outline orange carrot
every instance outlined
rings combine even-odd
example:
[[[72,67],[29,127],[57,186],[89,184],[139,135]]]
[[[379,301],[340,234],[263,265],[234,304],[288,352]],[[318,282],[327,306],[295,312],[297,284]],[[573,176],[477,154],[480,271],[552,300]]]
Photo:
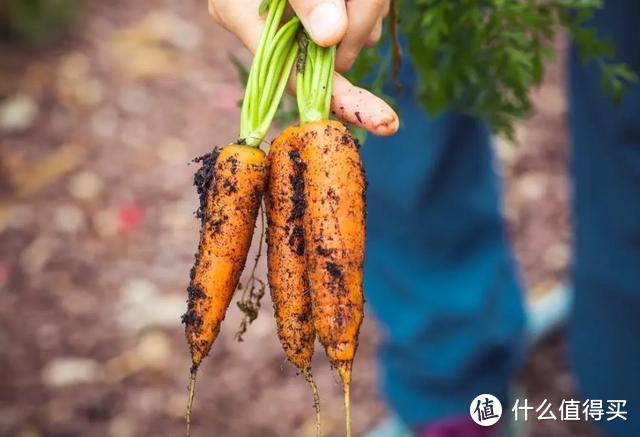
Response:
[[[267,167],[265,154],[259,149],[247,146],[230,145],[222,148],[215,160],[212,178],[208,188],[207,199],[203,217],[203,227],[196,261],[191,273],[188,310],[183,319],[186,325],[186,331],[191,350],[194,367],[198,367],[203,359],[208,353],[217,335],[245,264],[266,180]]]
[[[303,179],[306,207],[303,217],[303,224],[308,276],[311,290],[314,327],[331,363],[337,370],[343,382],[347,436],[351,437],[350,392],[352,365],[357,347],[359,330],[363,317],[362,269],[364,258],[365,228],[365,178],[357,144],[342,123],[329,120],[334,74],[336,47],[319,47],[304,33],[299,38],[300,51],[296,65],[297,70],[296,91],[300,123],[299,134],[301,138],[300,156],[305,166]]]
[[[305,207],[302,176],[303,166],[299,156],[299,140],[296,127],[289,127],[274,141],[269,152],[269,182],[265,197],[268,228],[267,236],[268,252],[268,277],[280,342],[289,360],[300,369],[312,388],[316,413],[317,434],[320,432],[318,392],[311,373],[311,363],[316,335],[312,320],[310,295],[306,269],[304,238],[302,224],[302,217]]]
[[[203,165],[196,175],[196,181],[201,199],[201,205],[198,214],[203,220],[199,246],[188,289],[188,308],[183,320],[192,358],[191,374],[186,419],[186,435],[190,434],[190,421],[194,395],[197,370],[215,341],[245,264],[264,190],[267,180],[267,158],[259,148],[273,119],[298,52],[295,37],[300,21],[295,17],[280,26],[287,4],[286,0],[272,0],[260,6],[260,15],[265,7],[268,11],[248,79],[240,120],[240,136],[237,142],[202,158]]]
[[[299,129],[302,140],[300,155],[305,166],[304,177],[304,191],[307,204],[303,218],[307,267],[311,290],[313,319],[316,331],[331,363],[338,371],[344,385],[348,435],[350,435],[350,390],[352,363],[357,349],[359,328],[363,319],[362,269],[364,258],[365,228],[365,177],[357,146],[345,127],[339,122],[326,120],[303,124]]]
[[[237,145],[228,145],[205,161],[205,167],[213,161],[213,170],[208,182],[205,176],[199,188],[206,200],[199,211],[203,225],[195,264],[191,271],[191,280],[188,289],[188,309],[183,317],[187,339],[190,346],[192,361],[189,406],[193,400],[196,373],[203,359],[209,352],[220,330],[220,326],[242,273],[251,241],[266,181],[267,167],[265,154],[259,148]]]

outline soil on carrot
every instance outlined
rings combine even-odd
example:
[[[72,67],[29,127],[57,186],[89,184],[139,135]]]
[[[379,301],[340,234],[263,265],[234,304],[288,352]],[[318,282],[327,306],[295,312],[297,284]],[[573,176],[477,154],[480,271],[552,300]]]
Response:
[[[200,163],[200,168],[194,173],[194,182],[193,184],[196,188],[199,200],[199,206],[195,216],[204,221],[208,194],[212,179],[214,178],[214,167],[220,150],[217,146],[213,151],[198,157],[194,158],[193,163]]]
[[[303,176],[306,166],[302,161],[298,150],[292,150],[288,155],[295,165],[295,173],[292,177],[291,181],[294,191],[292,200],[293,202],[293,209],[288,219],[290,222],[303,216],[306,209],[307,203],[304,194],[304,181]]]
[[[299,226],[295,226],[291,232],[290,237],[287,243],[289,246],[294,248],[297,255],[304,255],[305,250],[305,246],[304,235],[303,227]]]
[[[338,264],[331,262],[326,262],[325,267],[329,274],[334,278],[341,278],[342,276],[342,271]]]
[[[0,194],[0,425],[0,436],[182,436],[190,358],[180,317],[185,308],[184,292],[199,237],[200,221],[194,214],[200,206],[189,161],[211,152],[211,144],[226,144],[237,135],[242,88],[227,53],[234,52],[247,64],[250,58],[230,34],[214,26],[202,2],[194,0],[88,2],[81,19],[64,38],[34,51],[1,42],[0,85]],[[270,304],[265,304],[240,345],[233,336],[243,314],[232,304],[213,352],[200,368],[191,435],[252,436],[315,436],[314,412],[308,388],[282,353]],[[506,187],[505,213],[527,284],[532,287],[565,278],[569,256],[564,83],[559,67],[553,67],[543,87],[534,93],[539,114],[519,128],[520,146],[515,148],[496,146]],[[378,391],[375,351],[380,332],[369,310],[361,332],[352,385],[353,432],[359,436],[372,427],[388,412]],[[565,359],[562,333],[535,350],[521,377],[530,402],[575,398],[573,380]],[[312,365],[322,398],[324,435],[342,435],[344,424],[341,387],[319,347]],[[579,422],[530,421],[535,436],[589,435]],[[256,275],[266,278],[264,256]]]

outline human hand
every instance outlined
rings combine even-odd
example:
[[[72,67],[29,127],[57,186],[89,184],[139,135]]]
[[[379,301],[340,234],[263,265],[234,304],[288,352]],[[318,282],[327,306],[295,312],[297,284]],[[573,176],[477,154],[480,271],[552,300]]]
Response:
[[[328,46],[340,43],[336,56],[336,69],[341,72],[345,72],[352,66],[362,47],[375,45],[379,41],[382,31],[382,22],[389,10],[390,0],[290,0],[290,4],[296,13],[314,41],[321,46]]]
[[[351,66],[363,46],[373,44],[381,37],[382,21],[388,10],[389,0],[304,0],[290,0],[291,5],[314,41],[323,47],[341,43],[337,51],[336,64],[337,71],[345,71]],[[393,109],[382,100],[366,90],[353,85],[337,72],[334,77],[332,112],[338,117],[345,121],[364,128],[377,135],[391,135],[398,130],[399,120]],[[261,30],[264,24],[264,18],[257,15],[260,0],[209,0],[209,11],[217,23],[237,36],[249,50],[255,53]]]

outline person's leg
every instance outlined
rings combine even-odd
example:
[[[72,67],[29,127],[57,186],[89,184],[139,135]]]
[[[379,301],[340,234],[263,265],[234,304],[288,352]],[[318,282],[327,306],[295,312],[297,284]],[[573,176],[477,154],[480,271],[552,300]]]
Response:
[[[435,119],[428,118],[412,97],[413,76],[408,67],[401,72],[405,90],[396,100],[402,120],[402,127],[396,136],[389,138],[369,137],[361,150],[369,183],[368,198],[367,249],[365,264],[365,297],[384,327],[384,341],[381,351],[383,392],[395,412],[410,426],[424,425],[442,418],[462,415],[468,419],[470,401],[478,394],[489,392],[505,400],[509,378],[518,362],[522,346],[523,313],[520,292],[500,210],[499,193],[488,131],[478,120],[455,113],[447,113]]]
[[[595,65],[583,66],[575,49],[570,56],[570,93],[572,138],[573,142],[572,169],[574,177],[574,225],[575,229],[574,264],[575,305],[570,322],[570,355],[581,392],[586,399],[603,400],[606,409],[606,400],[627,400],[628,421],[618,419],[600,422],[610,436],[640,436],[640,254],[640,86],[635,86],[618,107],[609,98],[601,95],[599,70]],[[640,14],[640,2],[636,0],[605,1],[605,9],[597,13],[593,22],[604,36],[610,36],[617,47],[616,59],[631,65],[636,72],[640,72],[640,32],[637,25]]]

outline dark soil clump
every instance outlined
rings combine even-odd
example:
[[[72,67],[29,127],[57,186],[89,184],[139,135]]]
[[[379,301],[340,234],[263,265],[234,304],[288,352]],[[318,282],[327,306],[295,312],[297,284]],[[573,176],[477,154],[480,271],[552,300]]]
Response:
[[[303,174],[306,169],[306,164],[304,164],[297,150],[293,150],[289,154],[290,159],[292,160],[295,166],[295,175],[292,177],[291,182],[294,189],[293,199],[292,197],[293,204],[293,208],[288,219],[290,221],[297,219],[303,216],[307,205],[304,193],[304,185]]]
[[[335,278],[339,278],[342,277],[342,271],[340,267],[335,263],[331,262],[327,262],[325,266],[330,275]]]
[[[214,174],[214,167],[218,156],[220,152],[220,148],[214,148],[212,152],[206,154],[195,158],[192,162],[197,163],[201,163],[201,165],[194,175],[194,186],[196,187],[199,198],[199,207],[195,214],[203,223],[205,214],[208,193]]]

